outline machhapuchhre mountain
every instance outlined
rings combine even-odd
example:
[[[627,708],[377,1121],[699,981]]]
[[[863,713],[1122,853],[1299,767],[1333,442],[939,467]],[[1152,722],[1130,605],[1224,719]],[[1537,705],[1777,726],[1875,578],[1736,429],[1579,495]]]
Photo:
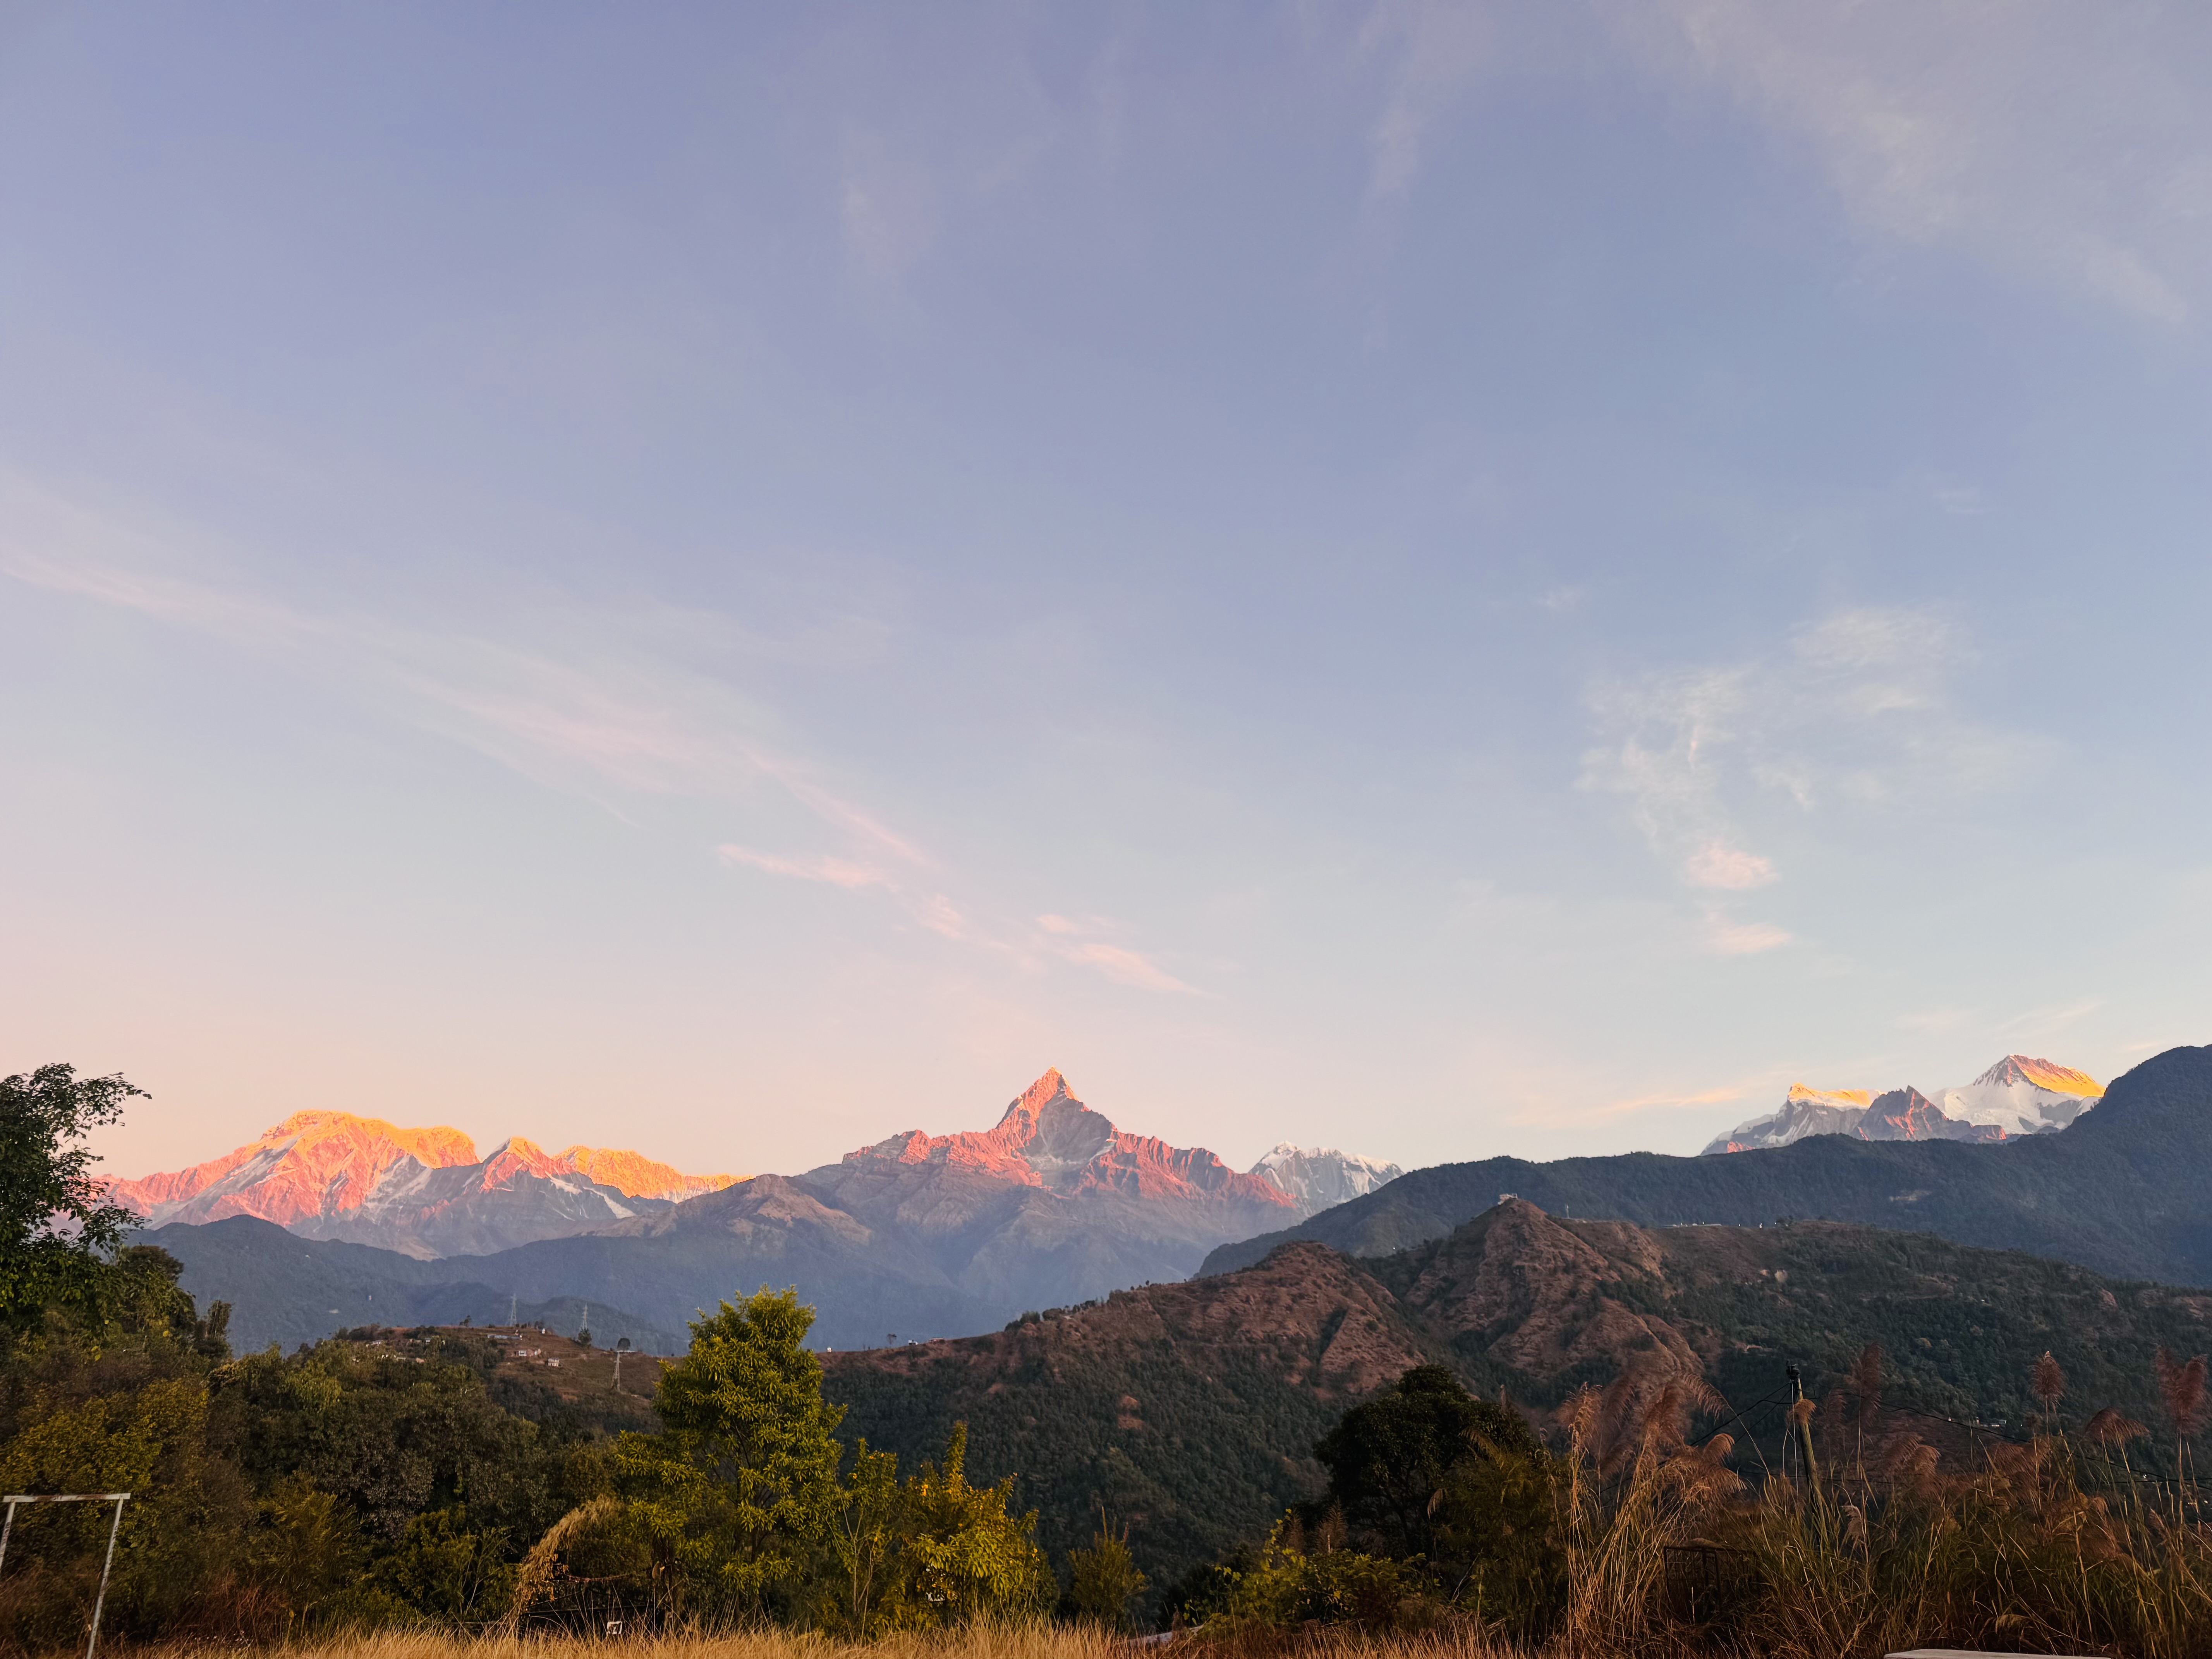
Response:
[[[2102,1278],[2070,1265],[1965,1246],[1927,1235],[1813,1221],[1782,1226],[1644,1228],[1617,1221],[1568,1220],[1510,1197],[1438,1238],[1375,1259],[1353,1259],[1314,1241],[1292,1241],[1240,1271],[1115,1292],[1097,1304],[1030,1318],[989,1335],[824,1356],[824,1393],[848,1409],[841,1432],[907,1457],[931,1455],[957,1421],[969,1425],[969,1470],[978,1480],[1020,1475],[1020,1502],[1040,1508],[1040,1537],[1055,1552],[1087,1543],[1103,1512],[1127,1523],[1139,1566],[1158,1582],[1264,1533],[1287,1505],[1322,1490],[1312,1444],[1335,1416],[1419,1364],[1447,1364],[1472,1388],[1528,1408],[1540,1421],[1583,1382],[1655,1389],[1671,1379],[1701,1378],[1747,1414],[1730,1426],[1746,1461],[1778,1455],[1785,1366],[1796,1364],[1816,1399],[1844,1386],[1869,1343],[1882,1346],[1892,1425],[1917,1435],[1953,1470],[1972,1468],[1968,1424],[2014,1437],[2030,1409],[2029,1368],[2046,1351],[2062,1365],[2080,1415],[2106,1404],[2154,1422],[2156,1352],[2203,1349],[2212,1296]],[[1837,1401],[1815,1417],[1840,1431],[1848,1414]]]
[[[1908,1085],[1876,1094],[1866,1090],[1823,1091],[1793,1083],[1780,1109],[1740,1124],[1705,1148],[1709,1154],[1775,1148],[1815,1134],[1851,1134],[1863,1139],[1917,1139],[1992,1140],[2065,1128],[2100,1099],[2104,1088],[2083,1073],[2043,1060],[2011,1054],[1969,1084],[1936,1091],[1932,1097]]]
[[[592,1230],[667,1209],[685,1199],[726,1188],[740,1178],[731,1175],[690,1176],[635,1152],[576,1146],[554,1155],[517,1136],[480,1160],[470,1137],[450,1127],[409,1128],[337,1111],[295,1113],[249,1146],[184,1170],[111,1183],[110,1197],[159,1226],[252,1215],[306,1237],[370,1244],[423,1257],[487,1254],[532,1241]]]
[[[2212,1048],[2174,1048],[2129,1071],[2063,1128],[1983,1142],[1815,1133],[1775,1148],[1686,1158],[1637,1152],[1536,1163],[1503,1158],[1423,1169],[1286,1230],[1222,1247],[1202,1270],[1218,1273],[1251,1264],[1290,1238],[1314,1238],[1353,1255],[1379,1256],[1441,1237],[1513,1194],[1561,1217],[1617,1218],[1648,1227],[1710,1223],[1752,1226],[1784,1218],[1813,1218],[1931,1232],[1964,1243],[2027,1251],[2110,1273],[2193,1285],[2212,1281]]]
[[[187,1267],[185,1284],[198,1296],[234,1301],[240,1338],[294,1340],[360,1323],[371,1295],[427,1307],[430,1285],[459,1287],[439,1306],[574,1300],[618,1309],[653,1341],[725,1297],[763,1283],[794,1284],[821,1309],[817,1339],[836,1346],[989,1329],[1026,1310],[1066,1304],[1136,1284],[1188,1277],[1214,1246],[1297,1221],[1337,1198],[1370,1191],[1396,1169],[1346,1153],[1279,1146],[1249,1172],[1234,1171],[1212,1153],[1124,1131],[1079,1099],[1053,1069],[1012,1100],[992,1129],[942,1135],[908,1130],[796,1176],[690,1177],[629,1155],[574,1150],[553,1160],[520,1140],[479,1163],[466,1136],[326,1114],[291,1118],[257,1145],[193,1170],[115,1186]],[[428,1275],[404,1275],[370,1258],[326,1259],[269,1233],[234,1226],[222,1240],[195,1238],[193,1229],[246,1218],[276,1223],[299,1237],[425,1257]],[[285,1255],[283,1273],[258,1278],[248,1265],[257,1253]],[[676,1182],[706,1188],[677,1202]]]

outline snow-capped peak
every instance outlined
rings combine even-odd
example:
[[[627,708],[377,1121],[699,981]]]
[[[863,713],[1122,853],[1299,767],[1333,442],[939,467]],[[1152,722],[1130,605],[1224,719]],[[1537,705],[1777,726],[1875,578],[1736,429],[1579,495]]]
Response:
[[[1262,1177],[1293,1200],[1303,1212],[1310,1215],[1376,1189],[1404,1173],[1400,1166],[1330,1148],[1308,1149],[1286,1142],[1278,1144],[1255,1164],[1249,1173]]]
[[[1705,1147],[1709,1154],[1784,1146],[1813,1134],[1844,1133],[1871,1139],[2001,1139],[2063,1129],[2100,1099],[2103,1087],[2087,1074],[2044,1060],[2014,1054],[2004,1057],[1968,1085],[1919,1094],[1908,1089],[1894,1091],[1875,1102],[1865,1090],[1821,1091],[1793,1083],[1780,1109],[1741,1124]]]

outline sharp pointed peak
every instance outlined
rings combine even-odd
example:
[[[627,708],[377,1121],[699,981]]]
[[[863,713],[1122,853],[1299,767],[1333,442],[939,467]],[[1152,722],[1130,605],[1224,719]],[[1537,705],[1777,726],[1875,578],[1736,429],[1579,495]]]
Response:
[[[1080,1102],[1073,1094],[1062,1073],[1055,1067],[1049,1067],[1009,1104],[1001,1118],[1001,1123],[1024,1114],[1033,1115],[1057,1100],[1065,1099],[1079,1105]]]

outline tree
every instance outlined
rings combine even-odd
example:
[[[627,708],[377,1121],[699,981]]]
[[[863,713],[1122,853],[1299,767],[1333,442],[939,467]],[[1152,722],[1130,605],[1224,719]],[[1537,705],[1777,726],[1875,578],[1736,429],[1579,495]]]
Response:
[[[1147,1587],[1147,1579],[1136,1565],[1127,1542],[1127,1522],[1118,1534],[1109,1528],[1102,1512],[1099,1528],[1091,1547],[1069,1552],[1071,1582],[1068,1599],[1079,1616],[1113,1632],[1125,1632],[1133,1627],[1132,1603]]]
[[[37,1327],[51,1307],[71,1307],[94,1323],[101,1322],[112,1286],[111,1254],[138,1221],[131,1212],[106,1200],[102,1184],[89,1172],[96,1158],[83,1141],[92,1128],[119,1121],[127,1099],[144,1094],[119,1076],[80,1079],[71,1066],[57,1064],[0,1079],[0,1325],[18,1330]]]
[[[1316,1444],[1315,1454],[1330,1473],[1330,1496],[1355,1534],[1373,1534],[1389,1554],[1401,1557],[1433,1553],[1436,1499],[1456,1465],[1492,1455],[1541,1455],[1540,1442],[1511,1408],[1474,1397],[1444,1366],[1424,1365],[1407,1370],[1391,1392],[1351,1410]]]
[[[757,1295],[691,1322],[692,1341],[686,1358],[664,1371],[654,1396],[664,1433],[623,1436],[619,1455],[635,1498],[631,1514],[654,1545],[656,1597],[672,1612],[694,1596],[755,1615],[786,1602],[796,1592],[812,1554],[827,1539],[838,1501],[836,1474],[841,1452],[831,1433],[843,1413],[821,1399],[819,1361],[802,1344],[814,1316],[791,1290],[772,1293],[764,1286]]]
[[[821,1624],[834,1633],[869,1640],[896,1631],[1024,1619],[1044,1612],[1057,1589],[1048,1560],[1034,1540],[1036,1513],[1010,1513],[1013,1477],[991,1486],[974,1487],[965,1477],[966,1426],[956,1424],[940,1462],[925,1463],[902,1483],[897,1479],[896,1455],[859,1444],[854,1468],[837,1492],[838,1507],[830,1534],[829,1567],[819,1606]]]
[[[1551,1541],[1553,1463],[1532,1429],[1510,1407],[1475,1398],[1443,1366],[1421,1366],[1406,1372],[1392,1392],[1349,1411],[1316,1445],[1316,1455],[1330,1472],[1329,1503],[1339,1507],[1352,1537],[1389,1558],[1421,1558],[1445,1600],[1478,1601],[1487,1614],[1532,1629],[1557,1598],[1558,1554]]]
[[[854,1467],[838,1491],[838,1506],[830,1535],[834,1572],[824,1598],[823,1622],[834,1632],[867,1640],[896,1626],[902,1608],[897,1571],[902,1538],[902,1492],[897,1479],[896,1454],[870,1450],[864,1438],[857,1444]]]
[[[940,1463],[925,1462],[901,1492],[907,1538],[902,1555],[920,1622],[947,1625],[1018,1619],[1044,1611],[1057,1588],[1048,1559],[1034,1540],[1036,1513],[1017,1516],[1009,1512],[1014,1477],[987,1488],[970,1486],[965,1474],[967,1425],[956,1424]]]

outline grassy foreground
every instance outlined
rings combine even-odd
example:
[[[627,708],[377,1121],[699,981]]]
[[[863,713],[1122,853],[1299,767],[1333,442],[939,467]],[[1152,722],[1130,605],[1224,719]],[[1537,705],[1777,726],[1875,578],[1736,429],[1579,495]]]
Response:
[[[864,1643],[774,1629],[714,1634],[650,1635],[598,1640],[567,1636],[478,1636],[426,1631],[374,1632],[297,1644],[287,1650],[290,1659],[1127,1659],[1150,1650],[1097,1628],[1042,1623],[904,1632]],[[1513,1659],[1518,1650],[1497,1643],[1474,1629],[1401,1635],[1370,1634],[1339,1627],[1297,1632],[1243,1632],[1234,1638],[1205,1638],[1193,1632],[1176,1644],[1178,1650],[1242,1658],[1292,1654],[1315,1659],[1350,1652],[1394,1659]],[[210,1646],[135,1648],[135,1659],[206,1659]]]

